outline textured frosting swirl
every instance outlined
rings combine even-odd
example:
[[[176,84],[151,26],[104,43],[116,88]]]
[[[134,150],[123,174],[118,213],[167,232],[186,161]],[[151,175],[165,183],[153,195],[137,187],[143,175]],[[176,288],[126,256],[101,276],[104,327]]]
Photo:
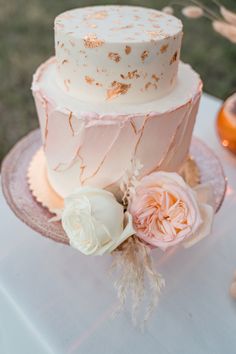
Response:
[[[32,87],[40,123],[45,154],[47,162],[47,173],[50,184],[60,196],[65,197],[75,189],[81,186],[87,186],[99,188],[107,188],[117,195],[121,179],[130,166],[130,161],[139,161],[143,166],[140,177],[157,170],[178,171],[187,156],[201,93],[202,85],[199,76],[187,65],[180,63],[179,75],[175,89],[167,96],[149,103],[127,105],[129,104],[118,105],[113,101],[101,103],[87,103],[66,94],[55,82],[56,72],[56,60],[52,58],[38,68],[34,78]]]

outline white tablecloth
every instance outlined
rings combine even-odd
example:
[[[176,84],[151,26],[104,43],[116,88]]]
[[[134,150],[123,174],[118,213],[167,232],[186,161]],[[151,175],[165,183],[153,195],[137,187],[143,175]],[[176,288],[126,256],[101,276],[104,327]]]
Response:
[[[153,252],[156,266],[166,279],[166,287],[162,294],[159,308],[146,331],[142,334],[132,326],[127,312],[115,319],[111,318],[116,301],[111,279],[106,275],[111,261],[110,257],[86,257],[71,248],[41,237],[18,220],[8,208],[1,194],[0,197],[0,213],[1,217],[0,244],[0,354],[84,353],[89,354],[195,354],[234,354],[236,350],[236,303],[228,296],[228,289],[236,263],[236,159],[222,148],[217,140],[214,126],[216,113],[221,103],[220,101],[205,95],[202,100],[200,111],[194,134],[200,137],[219,155],[229,181],[226,199],[221,210],[216,216],[212,235],[196,246],[188,250],[180,249],[169,257]]]

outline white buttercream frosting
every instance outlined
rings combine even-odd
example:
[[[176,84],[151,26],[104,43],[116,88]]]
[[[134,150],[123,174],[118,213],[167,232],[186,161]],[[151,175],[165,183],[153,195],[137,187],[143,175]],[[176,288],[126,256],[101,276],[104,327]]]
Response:
[[[57,76],[59,85],[70,95],[83,101],[95,103],[114,101],[118,103],[131,103],[136,104],[138,96],[138,102],[148,102],[164,96],[173,89],[177,76],[182,36],[182,22],[176,18],[155,10],[140,7],[124,6],[98,6],[94,7],[87,7],[68,11],[59,15],[55,20],[55,44],[57,63]]]
[[[99,116],[100,117],[106,114],[114,115],[116,119],[122,119],[118,115],[137,114],[143,114],[152,112],[159,113],[163,113],[176,108],[185,104],[195,96],[201,83],[200,77],[188,64],[180,63],[175,88],[167,95],[159,99],[144,103],[131,103],[121,104],[115,100],[99,103],[94,101],[88,102],[83,101],[80,97],[76,98],[69,95],[58,84],[56,76],[56,59],[53,57],[39,67],[35,74],[32,87],[33,91],[42,91],[45,96],[51,101],[53,101],[55,106],[60,110],[67,112],[71,110],[76,114],[81,117],[84,115],[94,117]]]

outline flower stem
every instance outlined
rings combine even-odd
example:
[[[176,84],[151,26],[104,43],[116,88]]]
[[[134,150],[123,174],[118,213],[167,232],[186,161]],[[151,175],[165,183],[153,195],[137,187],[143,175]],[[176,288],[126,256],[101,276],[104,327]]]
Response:
[[[220,8],[221,7],[221,3],[220,5],[219,1],[215,0],[211,0],[214,4]]]

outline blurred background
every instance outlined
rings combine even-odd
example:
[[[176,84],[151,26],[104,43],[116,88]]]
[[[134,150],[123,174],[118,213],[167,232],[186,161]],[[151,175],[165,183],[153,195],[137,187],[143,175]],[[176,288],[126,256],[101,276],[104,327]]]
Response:
[[[138,5],[160,9],[170,4],[171,0],[128,0],[122,1],[74,0],[0,0],[0,120],[1,124],[0,133],[0,164],[3,157],[15,142],[29,131],[39,126],[30,88],[32,76],[38,65],[54,53],[53,21],[56,15],[68,9],[84,6],[103,4]],[[175,6],[177,16],[184,21],[184,38],[182,52],[182,60],[191,64],[200,74],[204,82],[204,88],[205,92],[224,99],[236,90],[236,46],[213,32],[210,21],[205,18],[192,20],[181,17],[180,7]],[[236,12],[236,0],[222,0],[221,4]],[[202,0],[206,5],[215,9],[215,5],[209,0]],[[188,0],[184,1],[186,5]]]

